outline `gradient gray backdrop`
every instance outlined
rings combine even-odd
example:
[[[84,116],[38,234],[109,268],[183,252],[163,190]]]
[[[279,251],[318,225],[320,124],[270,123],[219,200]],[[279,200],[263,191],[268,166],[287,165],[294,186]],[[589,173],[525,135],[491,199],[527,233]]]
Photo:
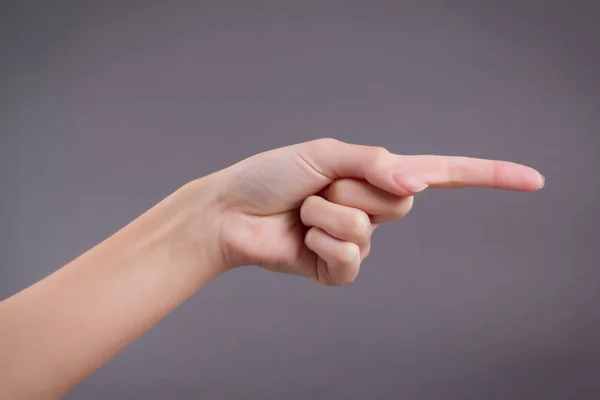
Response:
[[[341,288],[320,287],[305,279],[266,273],[256,268],[238,270],[215,280],[71,393],[67,399],[309,399],[600,399],[600,326],[599,197],[600,13],[594,2],[444,2],[163,2],[3,1],[0,6],[0,108],[1,154],[0,296],[4,298],[37,281],[120,228],[187,181],[219,169],[259,151],[327,135],[352,142],[385,146],[401,154],[433,153],[506,159],[535,166],[547,176],[547,187],[541,192],[527,194],[486,190],[430,191],[419,197],[409,218],[376,231],[373,251],[355,284]]]

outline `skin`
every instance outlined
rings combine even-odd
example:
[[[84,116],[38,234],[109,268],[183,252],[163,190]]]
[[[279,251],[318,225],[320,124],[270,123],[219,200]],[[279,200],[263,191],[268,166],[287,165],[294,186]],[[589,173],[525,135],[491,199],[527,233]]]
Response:
[[[47,277],[0,303],[0,398],[23,399],[52,399],[61,397],[218,275],[245,265],[259,265],[271,271],[304,276],[326,285],[346,285],[356,278],[361,263],[371,250],[371,233],[379,224],[403,218],[411,209],[415,195],[428,188],[486,187],[506,190],[533,191],[543,188],[544,178],[533,168],[508,162],[456,157],[395,155],[382,148],[349,144],[332,139],[320,139],[257,154],[225,169],[188,183],[115,234]]]

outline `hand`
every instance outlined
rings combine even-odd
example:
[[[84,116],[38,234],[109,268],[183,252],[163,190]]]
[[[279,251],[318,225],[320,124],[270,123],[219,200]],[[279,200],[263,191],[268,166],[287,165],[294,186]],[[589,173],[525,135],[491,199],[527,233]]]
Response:
[[[369,252],[372,231],[379,223],[400,219],[410,211],[413,203],[413,196],[428,187],[437,188],[484,187],[509,190],[532,191],[542,188],[544,181],[543,177],[531,168],[513,163],[460,157],[425,156],[406,156],[393,154],[382,148],[349,144],[332,139],[320,139],[257,154],[206,178],[211,192],[216,190],[217,208],[218,244],[227,269],[243,265],[259,265],[273,271],[303,275],[323,284],[340,285],[352,282],[357,276],[360,264]]]
[[[410,211],[414,195],[428,187],[450,187],[477,186],[529,191],[543,187],[543,178],[532,168],[506,162],[432,156],[404,156],[391,154],[383,148],[353,145],[330,139],[324,139],[281,148],[253,156],[221,171],[189,183],[110,237],[47,277],[0,303],[0,361],[0,387],[9,398],[35,398],[60,397],[173,310],[216,275],[237,266],[255,264],[275,271],[303,275],[327,285],[341,285],[354,281],[361,262],[369,251],[371,231],[380,223],[401,218]]]

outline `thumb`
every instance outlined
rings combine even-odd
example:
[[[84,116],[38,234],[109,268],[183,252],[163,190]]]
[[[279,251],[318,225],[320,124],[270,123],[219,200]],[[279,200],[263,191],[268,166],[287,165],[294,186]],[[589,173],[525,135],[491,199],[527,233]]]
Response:
[[[399,196],[408,196],[413,195],[427,188],[428,184],[413,171],[408,171],[399,156],[391,153],[383,147],[367,146],[346,143],[333,138],[325,138],[299,144],[291,147],[298,147],[297,155],[314,171],[331,181],[344,178],[362,179],[383,190]]]

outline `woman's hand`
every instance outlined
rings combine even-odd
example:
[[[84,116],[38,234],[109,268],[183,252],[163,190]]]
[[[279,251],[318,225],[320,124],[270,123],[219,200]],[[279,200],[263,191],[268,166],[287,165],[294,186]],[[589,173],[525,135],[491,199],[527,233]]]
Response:
[[[329,138],[281,148],[253,156],[221,171],[189,183],[110,237],[52,274],[0,303],[0,398],[59,398],[174,309],[219,273],[241,265],[256,264],[275,271],[304,275],[324,284],[337,285],[349,283],[356,277],[360,263],[369,251],[372,230],[379,223],[401,218],[410,211],[414,195],[428,187],[450,187],[477,186],[529,191],[542,188],[543,178],[532,168],[505,162],[430,156],[399,156],[380,148],[346,144]]]
[[[511,190],[532,191],[542,188],[544,178],[534,169],[513,163],[460,157],[426,156],[405,156],[393,154],[382,148],[349,144],[332,139],[321,139],[268,151],[248,158],[228,168],[202,179],[202,192],[214,194],[217,211],[210,213],[219,232],[218,246],[227,269],[243,265],[260,265],[270,270],[306,276],[324,284],[339,285],[350,283],[356,278],[360,264],[369,252],[372,231],[379,223],[403,218],[411,209],[414,195],[428,187],[437,188],[482,187]]]

